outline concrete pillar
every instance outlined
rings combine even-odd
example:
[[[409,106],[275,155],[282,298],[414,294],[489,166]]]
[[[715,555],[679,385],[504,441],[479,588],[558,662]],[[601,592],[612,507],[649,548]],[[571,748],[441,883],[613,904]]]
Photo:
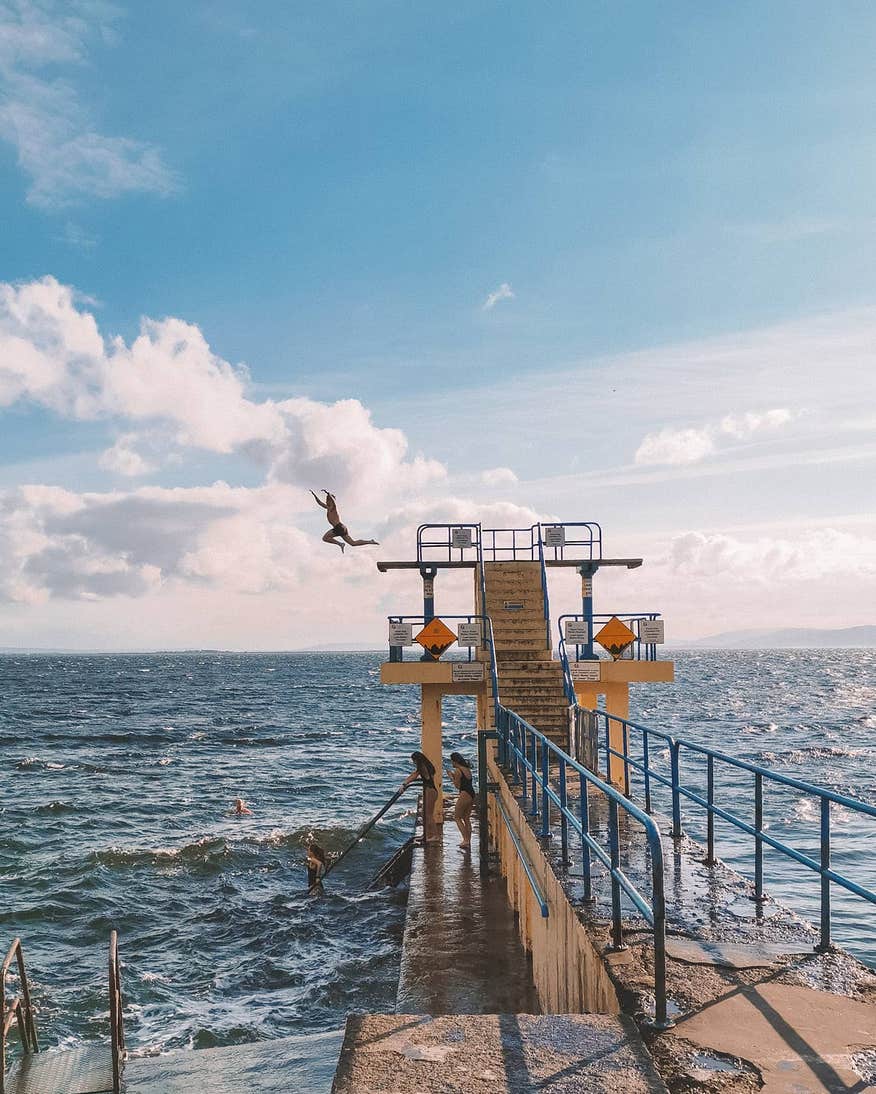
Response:
[[[627,720],[629,719],[629,685],[625,683],[604,684],[605,690],[605,709],[608,714]],[[618,756],[610,755],[608,781],[619,790],[625,793],[624,764]],[[609,743],[611,748],[619,752],[623,753],[623,726],[616,722],[609,721]]]
[[[443,772],[442,751],[443,745],[442,722],[442,689],[440,684],[423,684],[421,690],[421,750],[435,766],[435,784],[438,790],[435,819],[438,824],[443,823],[443,792],[442,788]]]

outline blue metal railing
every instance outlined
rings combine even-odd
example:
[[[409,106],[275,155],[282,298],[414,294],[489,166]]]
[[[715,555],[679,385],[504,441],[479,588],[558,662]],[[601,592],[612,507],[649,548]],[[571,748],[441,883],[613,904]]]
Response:
[[[522,865],[532,891],[540,908],[542,918],[549,918],[549,907],[534,875],[532,867],[527,858],[500,798],[496,796],[495,800],[499,812],[505,824],[516,853]]]
[[[619,949],[624,947],[621,896],[623,891],[653,930],[654,944],[655,1028],[664,1029],[672,1025],[667,1015],[665,942],[666,921],[662,838],[656,822],[644,811],[569,755],[518,715],[500,704],[498,710],[499,763],[510,767],[513,779],[522,784],[522,808],[534,818],[541,817],[541,837],[551,837],[551,807],[559,812],[562,862],[568,862],[569,830],[573,830],[581,841],[582,873],[585,901],[592,901],[592,856],[607,869],[611,884],[612,921],[612,947]],[[651,898],[649,903],[621,868],[619,818],[620,810],[643,826],[650,853],[651,877]],[[594,838],[590,822],[590,790],[603,794],[608,806],[608,850]],[[570,770],[578,775],[579,794],[570,798],[566,780]],[[556,771],[557,783],[555,788],[551,778],[551,767]]]
[[[423,524],[417,528],[417,561],[421,563],[444,561],[466,561],[466,551],[474,551],[479,559],[481,550],[481,525],[477,523],[460,523],[456,524]],[[465,546],[454,546],[455,533],[460,543],[467,533],[470,540]]]
[[[657,643],[642,642],[640,636],[640,622],[645,621],[653,621],[661,618],[661,612],[616,612],[595,614],[592,618],[591,640],[598,627],[615,617],[628,626],[637,637],[623,655],[622,660],[642,660],[653,661],[657,660]],[[560,616],[558,620],[560,655],[574,661],[581,660],[581,653],[585,643],[565,643],[565,621],[587,622],[587,617],[582,613],[567,613]],[[568,658],[569,645],[573,645],[575,650],[575,658]]]
[[[547,561],[565,560],[598,561],[602,556],[602,528],[597,522],[557,522],[552,524],[538,523],[522,528],[483,528],[477,523],[439,524],[423,524],[417,530],[417,562],[424,564],[439,562],[460,562],[473,560],[465,552],[475,552],[479,561],[493,562],[526,560],[535,561],[547,554]],[[562,544],[552,546],[551,529],[563,529]],[[466,542],[465,546],[454,546],[454,539],[459,543]]]
[[[673,836],[681,836],[681,806],[682,798],[706,810],[707,838],[707,864],[715,863],[715,816],[754,838],[755,900],[764,900],[763,879],[764,844],[820,876],[820,940],[816,949],[822,952],[831,949],[831,882],[872,904],[876,904],[876,892],[858,883],[831,867],[831,805],[835,804],[858,815],[876,817],[876,807],[865,802],[771,770],[686,739],[679,738],[597,710],[596,717],[604,726],[606,763],[613,755],[623,763],[625,786],[629,794],[631,768],[641,774],[644,786],[646,813],[652,810],[652,784],[667,787],[671,794]],[[817,860],[767,833],[763,819],[764,783],[772,783],[793,789],[818,800],[820,856]],[[723,765],[753,775],[754,823],[739,816],[715,802],[715,765]],[[706,764],[706,796],[681,781],[682,756],[686,753],[704,757]],[[654,767],[651,738],[658,739],[669,752],[669,776]],[[622,749],[612,748],[609,731],[611,724],[621,727]],[[641,736],[641,759],[631,754],[630,733]]]
[[[441,620],[447,623],[480,623],[481,639],[479,647],[467,646],[467,661],[473,661],[472,650],[479,648],[487,648],[491,641],[491,625],[488,617],[478,614],[462,614],[458,615],[440,615]],[[395,624],[411,624],[412,632],[415,632],[417,627],[421,628],[432,620],[421,614],[411,615],[391,615],[387,617],[388,626]],[[404,660],[404,646],[389,645],[389,662],[399,662]],[[447,652],[457,643],[452,643]]]

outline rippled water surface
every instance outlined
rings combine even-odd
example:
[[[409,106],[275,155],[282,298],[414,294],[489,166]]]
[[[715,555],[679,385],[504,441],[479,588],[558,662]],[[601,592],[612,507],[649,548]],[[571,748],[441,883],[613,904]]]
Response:
[[[338,1029],[350,1010],[390,1010],[394,1005],[404,910],[402,893],[364,891],[373,872],[410,831],[411,818],[398,811],[346,860],[320,898],[305,895],[302,846],[311,833],[337,851],[398,786],[419,736],[418,689],[380,686],[379,654],[358,654],[240,655],[0,656],[0,734],[5,760],[0,775],[0,916],[3,946],[21,933],[36,983],[42,1029],[52,1043],[102,1036],[105,1018],[104,967],[108,931],[115,926],[121,935],[129,1040],[134,1050],[224,1044]],[[876,800],[876,677],[873,651],[679,652],[676,684],[635,690],[631,717],[871,801]],[[835,861],[872,887],[876,870],[876,823],[863,825],[837,807]],[[768,794],[767,819],[780,834],[817,848],[818,812],[805,796],[791,790]],[[767,889],[809,916],[817,913],[815,878],[767,856]],[[858,901],[837,901],[837,937],[876,964],[874,909]],[[473,753],[473,701],[457,698],[445,700],[446,746]],[[719,824],[719,854],[749,870],[749,841]],[[742,810],[750,800],[750,777],[729,771],[722,792]],[[236,795],[252,804],[252,818],[226,815]],[[335,1041],[317,1041],[327,1074]],[[695,835],[700,818],[692,809],[685,820]]]

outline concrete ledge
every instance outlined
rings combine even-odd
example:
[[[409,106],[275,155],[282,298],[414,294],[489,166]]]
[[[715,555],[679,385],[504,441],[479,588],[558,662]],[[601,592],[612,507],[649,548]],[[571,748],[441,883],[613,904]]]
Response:
[[[548,1094],[665,1094],[666,1088],[658,1076],[631,1020],[593,1015],[557,1015],[543,1016],[510,1014],[459,1016],[358,1015],[349,1017],[332,1093],[337,1094],[422,1094],[427,1091],[448,1094],[528,1094],[542,1091]]]
[[[487,668],[484,673],[484,680],[464,683],[453,683],[453,664],[469,665],[467,661],[458,662],[444,661],[431,662],[405,661],[403,662],[384,662],[381,666],[381,683],[390,685],[423,684],[441,684],[443,693],[454,694],[480,694],[486,689],[489,672]],[[472,660],[472,666],[483,665],[482,661]]]

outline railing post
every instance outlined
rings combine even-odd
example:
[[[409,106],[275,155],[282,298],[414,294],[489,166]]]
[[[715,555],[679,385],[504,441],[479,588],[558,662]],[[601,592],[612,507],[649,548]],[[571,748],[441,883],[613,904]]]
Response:
[[[551,837],[550,826],[550,803],[548,795],[549,773],[549,754],[544,736],[540,741],[541,754],[542,801],[542,825],[541,838],[546,839]]]
[[[707,758],[707,800],[708,804],[707,815],[707,856],[705,861],[707,865],[715,865],[714,840],[714,757],[708,753]]]
[[[478,735],[478,785],[479,807],[479,855],[480,871],[483,876],[488,872],[489,833],[488,824],[488,796],[487,739],[493,737],[498,737],[498,732],[480,731]]]
[[[532,779],[531,794],[531,815],[535,818],[538,814],[537,773],[537,746],[536,735],[533,731],[531,735],[531,775]]]
[[[755,779],[755,871],[755,898],[758,903],[763,902],[763,841],[761,836],[763,824],[763,781],[761,772],[755,772]]]
[[[522,787],[522,801],[523,811],[526,812],[528,795],[527,751],[526,740],[526,729],[524,725],[520,725],[520,764]]]
[[[582,860],[582,874],[584,890],[583,900],[589,903],[593,901],[592,888],[591,855],[590,846],[582,834],[581,844]],[[580,813],[582,832],[589,836],[590,832],[589,815],[589,800],[588,781],[584,776],[580,776]]]
[[[679,756],[680,746],[678,741],[671,740],[670,747],[672,794],[672,837],[679,840],[682,834],[681,819],[680,790],[680,763]]]
[[[568,850],[568,819],[567,812],[568,804],[566,775],[566,761],[562,754],[559,758],[559,780],[561,839],[561,860],[565,869],[569,861]]]
[[[626,949],[623,939],[623,931],[621,907],[621,889],[616,873],[620,867],[618,808],[616,800],[610,796],[608,804],[610,851],[611,876],[612,920],[612,940],[611,949],[616,950]]]
[[[674,1024],[668,1017],[666,989],[666,958],[665,947],[666,925],[664,883],[664,870],[662,852],[658,834],[655,843],[651,843],[653,936],[654,940],[655,1030],[666,1030]]]
[[[649,760],[649,735],[646,729],[643,733],[643,772],[645,803],[645,811],[650,814],[652,810],[651,805],[650,771]]]
[[[831,911],[830,880],[826,873],[830,869],[831,857],[830,811],[830,800],[822,796],[821,801],[820,829],[821,902],[820,915],[820,943],[815,949],[819,952],[827,952],[832,949],[831,936]]]
[[[583,660],[595,660],[593,645],[593,577],[598,565],[593,562],[581,564],[579,571],[582,582],[582,613],[584,621],[587,625],[588,638],[583,648]]]

